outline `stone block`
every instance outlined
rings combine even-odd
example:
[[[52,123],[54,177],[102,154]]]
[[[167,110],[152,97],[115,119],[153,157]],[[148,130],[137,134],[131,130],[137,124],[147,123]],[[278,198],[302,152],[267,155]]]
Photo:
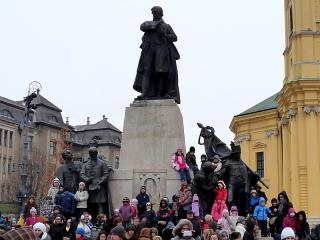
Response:
[[[114,206],[119,207],[124,196],[134,198],[139,191],[141,185],[146,185],[148,194],[150,195],[152,204],[158,204],[161,198],[166,196],[170,197],[180,189],[180,182],[179,173],[172,169],[170,160],[171,156],[179,145],[185,149],[185,144],[183,120],[179,107],[172,99],[167,100],[151,100],[135,101],[126,109],[123,132],[121,150],[120,154],[119,167],[110,178],[110,186]]]

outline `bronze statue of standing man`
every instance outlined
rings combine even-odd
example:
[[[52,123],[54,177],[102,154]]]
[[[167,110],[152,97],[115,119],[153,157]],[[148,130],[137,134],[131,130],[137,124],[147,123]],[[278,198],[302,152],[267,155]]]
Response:
[[[88,161],[83,164],[82,169],[80,174],[81,178],[86,184],[89,194],[89,198],[88,200],[89,206],[94,208],[94,212],[101,213],[105,213],[106,208],[108,204],[107,189],[107,182],[110,171],[106,162],[98,158],[98,151],[96,147],[89,147],[89,157]]]
[[[140,99],[173,99],[178,103],[180,103],[180,97],[178,83],[178,74],[176,62],[180,57],[178,52],[173,42],[177,42],[177,37],[170,25],[164,22],[162,18],[163,14],[162,7],[156,6],[151,9],[153,17],[153,21],[147,21],[141,24],[140,28],[144,33],[141,46],[140,47],[142,50],[138,66],[137,73],[133,87],[137,91],[141,93],[137,98]]]

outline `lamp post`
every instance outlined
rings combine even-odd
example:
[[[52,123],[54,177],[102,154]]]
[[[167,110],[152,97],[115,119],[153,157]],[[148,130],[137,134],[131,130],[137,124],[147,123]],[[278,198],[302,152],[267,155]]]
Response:
[[[31,82],[29,86],[29,89],[28,94],[24,99],[25,106],[24,123],[24,133],[23,156],[22,161],[20,165],[20,189],[18,197],[18,199],[21,204],[21,211],[23,211],[24,204],[29,193],[27,184],[29,171],[29,125],[30,117],[34,112],[34,110],[38,107],[34,104],[32,104],[32,100],[36,98],[38,95],[40,91],[41,84],[37,82]],[[40,87],[36,89],[34,87],[35,85],[39,85]]]

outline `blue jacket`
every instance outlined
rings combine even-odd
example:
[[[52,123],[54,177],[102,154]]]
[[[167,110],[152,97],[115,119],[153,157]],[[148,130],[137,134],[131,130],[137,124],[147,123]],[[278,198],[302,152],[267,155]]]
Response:
[[[147,202],[151,201],[150,200],[149,195],[146,193],[139,193],[136,197],[137,201],[138,199],[138,204],[142,206],[145,206]]]
[[[258,220],[267,220],[268,218],[268,214],[272,213],[271,212],[269,208],[267,206],[263,205],[262,206],[262,202],[265,202],[265,199],[262,197],[260,197],[259,200],[259,205],[255,207],[253,216]]]
[[[60,194],[58,198],[57,199],[57,205],[61,206],[61,213],[64,214],[73,214],[75,211],[76,202],[75,201],[74,195],[69,192],[65,192],[61,194]]]

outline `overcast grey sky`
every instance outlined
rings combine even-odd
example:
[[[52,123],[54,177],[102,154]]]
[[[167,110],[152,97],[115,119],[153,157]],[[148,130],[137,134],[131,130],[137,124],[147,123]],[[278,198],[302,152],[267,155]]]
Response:
[[[141,42],[142,32],[138,29],[141,23],[152,18],[150,10],[153,5],[161,5],[164,10],[164,20],[172,26],[178,37],[177,47],[181,56],[178,64],[181,101],[180,107],[183,114],[187,148],[191,145],[195,145],[199,155],[204,149],[197,146],[199,130],[196,125],[196,121],[215,127],[217,136],[228,143],[235,137],[228,128],[233,116],[272,95],[281,89],[283,77],[284,23],[283,0],[230,0],[226,1],[210,0],[203,1],[175,0],[158,1],[150,0],[121,0],[117,1],[97,0],[38,0],[0,1],[0,95],[15,100],[21,100],[27,91],[28,83],[33,80],[41,82],[43,89],[41,94],[62,109],[64,118],[69,115],[71,125],[85,124],[87,115],[91,117],[91,122],[99,121],[104,113],[117,128],[122,129],[125,107],[129,105],[137,94],[132,88],[140,52],[139,46]]]

